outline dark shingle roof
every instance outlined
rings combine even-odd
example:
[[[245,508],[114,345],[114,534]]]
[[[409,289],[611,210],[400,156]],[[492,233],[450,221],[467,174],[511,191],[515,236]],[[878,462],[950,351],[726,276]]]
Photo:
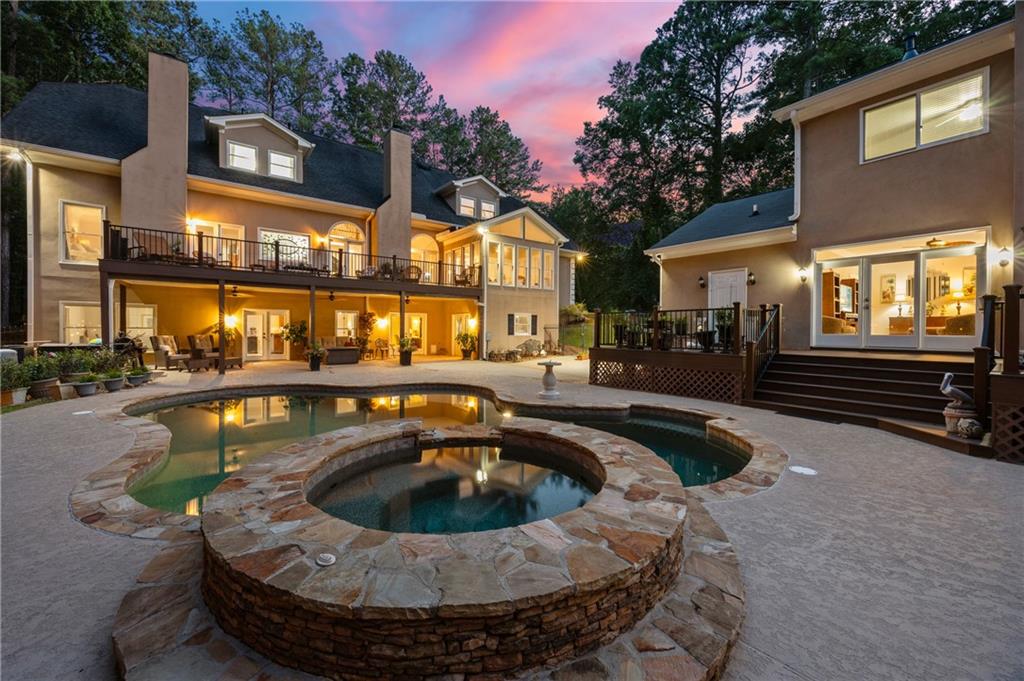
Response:
[[[790,188],[715,204],[652,246],[650,250],[724,237],[746,234],[786,226],[794,223],[789,218],[793,211],[794,190]],[[758,215],[752,215],[753,204],[758,206]]]
[[[145,92],[117,84],[44,83],[37,85],[2,121],[0,133],[6,139],[120,160],[145,146],[147,141],[147,97]],[[216,147],[206,141],[204,116],[230,113],[219,109],[189,105],[188,172],[194,175],[375,209],[383,202],[383,157],[379,152],[305,133],[300,135],[317,146],[307,160],[302,184],[220,167]],[[412,176],[412,211],[447,224],[469,224],[475,220],[457,215],[443,198],[435,194],[435,190],[456,178],[450,173],[414,160]],[[501,214],[523,206],[517,199],[508,198],[501,201]]]

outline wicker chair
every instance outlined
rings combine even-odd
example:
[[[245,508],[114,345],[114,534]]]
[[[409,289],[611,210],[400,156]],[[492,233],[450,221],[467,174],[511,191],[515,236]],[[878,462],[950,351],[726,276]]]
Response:
[[[186,352],[181,352],[173,335],[150,336],[151,344],[153,348],[155,359],[154,363],[156,368],[161,368],[160,365],[163,364],[163,368],[167,370],[175,369],[180,370],[183,368],[183,362],[189,358],[190,354]]]

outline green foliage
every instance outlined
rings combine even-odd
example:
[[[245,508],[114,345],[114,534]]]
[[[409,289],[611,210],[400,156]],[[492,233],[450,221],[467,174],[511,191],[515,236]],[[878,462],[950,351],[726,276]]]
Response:
[[[10,390],[28,387],[31,380],[30,374],[28,369],[24,364],[12,359],[7,359],[0,362],[0,387],[5,390]]]
[[[298,320],[300,321],[286,323],[282,327],[282,337],[285,341],[295,343],[305,344],[308,339],[308,324],[306,320]]]
[[[143,366],[135,366],[128,371],[128,375],[135,376],[142,376],[147,375],[150,373],[149,369]]]
[[[59,369],[56,358],[52,355],[47,353],[44,353],[26,357],[23,364],[28,372],[31,381],[35,381],[56,378],[59,374]]]
[[[70,350],[56,353],[56,361],[60,376],[67,376],[71,374],[94,371],[95,359],[92,351],[81,349]]]
[[[376,322],[376,313],[368,312],[358,314],[356,341],[361,353],[366,351],[369,345],[370,338],[374,329]]]
[[[319,343],[314,341],[309,346],[304,352],[304,356],[307,360],[316,357],[322,360],[326,358],[328,353],[327,349]]]
[[[414,339],[408,336],[404,336],[399,339],[399,348],[400,352],[411,352],[414,348]]]
[[[124,377],[124,372],[120,369],[110,369],[101,373],[104,379],[115,379]]]
[[[97,383],[100,379],[98,375],[90,373],[78,379],[77,383],[81,384],[90,383]]]
[[[476,334],[472,334],[467,332],[463,332],[456,335],[455,339],[461,350],[472,352],[477,349],[477,338]]]
[[[92,355],[91,360],[91,364],[87,370],[102,374],[114,371],[121,375],[125,362],[124,356],[117,352],[109,348],[102,348],[95,351],[87,351]]]

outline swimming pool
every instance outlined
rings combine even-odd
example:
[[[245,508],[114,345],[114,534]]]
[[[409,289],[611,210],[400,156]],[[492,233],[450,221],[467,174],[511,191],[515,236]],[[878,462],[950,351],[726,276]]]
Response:
[[[400,418],[422,418],[425,428],[477,423],[496,425],[502,421],[504,411],[483,395],[447,390],[401,394],[397,391],[387,395],[355,394],[273,394],[223,399],[159,409],[143,416],[165,425],[172,434],[168,455],[158,468],[134,484],[127,492],[142,504],[163,510],[196,515],[201,511],[204,497],[233,472],[273,450],[315,435],[341,428]],[[748,458],[744,452],[707,440],[702,427],[655,416],[615,418],[568,410],[551,414],[517,407],[516,414],[573,422],[634,440],[651,449],[670,464],[686,486],[700,485],[726,478],[742,469]]]

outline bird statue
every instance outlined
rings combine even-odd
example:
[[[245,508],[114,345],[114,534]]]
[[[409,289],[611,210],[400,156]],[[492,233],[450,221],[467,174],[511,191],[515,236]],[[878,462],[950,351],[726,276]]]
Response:
[[[947,397],[953,400],[951,406],[972,408],[975,405],[973,399],[966,392],[952,385],[954,378],[954,374],[946,372],[940,386],[940,392]]]

